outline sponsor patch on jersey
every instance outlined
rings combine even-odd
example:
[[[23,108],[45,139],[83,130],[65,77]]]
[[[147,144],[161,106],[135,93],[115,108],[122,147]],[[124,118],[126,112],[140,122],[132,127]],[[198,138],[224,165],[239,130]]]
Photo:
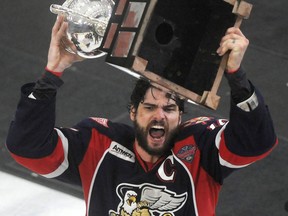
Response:
[[[183,147],[178,151],[179,152],[175,155],[177,155],[177,157],[190,163],[193,161],[195,153],[196,153],[197,147],[193,145],[187,145]]]
[[[92,120],[93,118],[93,120],[107,128],[108,128],[108,119],[102,118],[91,117]]]
[[[135,154],[131,151],[122,145],[118,143],[113,141],[111,144],[109,151],[109,153],[110,153],[115,156],[124,160],[129,161],[134,163],[135,161]]]

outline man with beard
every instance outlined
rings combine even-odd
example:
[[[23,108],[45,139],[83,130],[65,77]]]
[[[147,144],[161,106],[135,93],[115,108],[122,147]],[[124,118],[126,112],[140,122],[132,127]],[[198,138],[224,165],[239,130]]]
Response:
[[[226,75],[231,89],[230,121],[211,117],[197,117],[182,123],[181,119],[184,111],[184,101],[176,94],[164,88],[152,85],[149,81],[141,79],[137,82],[130,99],[129,109],[130,117],[134,124],[135,128],[98,117],[85,119],[71,128],[55,127],[55,103],[56,91],[63,83],[60,78],[63,72],[75,62],[81,60],[78,56],[67,52],[60,41],[65,35],[67,25],[60,16],[53,27],[46,72],[36,83],[25,84],[22,88],[22,93],[15,117],[11,124],[7,138],[7,146],[13,158],[22,165],[43,176],[82,186],[87,209],[86,216],[122,215],[189,216],[195,215],[206,216],[214,215],[220,189],[225,178],[234,171],[247,166],[267,156],[278,143],[268,109],[259,91],[247,79],[240,65],[249,42],[238,28],[229,28],[223,38],[217,51],[220,56],[229,51]]]

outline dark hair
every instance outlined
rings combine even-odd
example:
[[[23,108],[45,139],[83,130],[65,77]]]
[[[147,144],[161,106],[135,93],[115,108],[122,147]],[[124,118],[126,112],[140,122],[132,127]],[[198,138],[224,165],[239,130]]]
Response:
[[[130,102],[128,105],[128,111],[131,112],[131,108],[133,108],[136,110],[138,109],[139,103],[143,101],[144,99],[144,97],[148,89],[152,87],[152,85],[148,80],[144,78],[139,78],[141,79],[138,79],[130,97]],[[173,98],[178,106],[180,111],[184,113],[184,104],[185,100],[180,98],[177,94],[173,94],[173,95],[168,93],[167,96],[168,97]]]

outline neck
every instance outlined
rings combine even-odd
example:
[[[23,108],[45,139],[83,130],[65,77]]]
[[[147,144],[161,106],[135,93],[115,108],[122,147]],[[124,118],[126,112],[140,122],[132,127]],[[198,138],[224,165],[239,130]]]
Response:
[[[138,154],[141,158],[144,161],[150,163],[156,163],[157,161],[161,156],[155,155],[151,155],[144,150],[138,143],[139,142],[135,141],[135,148]]]

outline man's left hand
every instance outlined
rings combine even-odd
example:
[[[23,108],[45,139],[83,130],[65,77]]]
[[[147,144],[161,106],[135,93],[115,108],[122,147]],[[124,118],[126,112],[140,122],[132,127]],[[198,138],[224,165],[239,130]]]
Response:
[[[225,35],[222,39],[220,43],[220,47],[217,49],[217,53],[221,56],[222,56],[229,51],[230,51],[229,55],[226,69],[228,73],[231,72],[237,71],[240,67],[242,61],[247,48],[249,44],[249,41],[244,35],[239,28],[233,27],[232,27],[227,30]]]

